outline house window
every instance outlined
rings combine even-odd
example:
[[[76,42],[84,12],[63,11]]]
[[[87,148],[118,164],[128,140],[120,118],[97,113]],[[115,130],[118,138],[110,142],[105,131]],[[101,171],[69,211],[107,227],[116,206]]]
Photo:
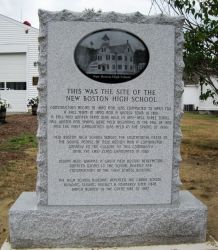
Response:
[[[134,67],[130,66],[130,70],[134,69],[132,68]]]
[[[4,90],[4,82],[0,82],[0,90]]]
[[[101,69],[101,65],[98,65],[98,69]]]
[[[133,59],[131,56],[130,59],[131,63]]]
[[[194,111],[194,105],[192,104],[187,104],[189,105],[184,105],[184,106],[183,110],[186,111]]]
[[[32,84],[33,86],[38,85],[38,81],[39,77],[32,77]]]
[[[130,51],[128,47],[128,53]]]
[[[118,60],[122,60],[122,56],[118,56]]]
[[[26,82],[7,82],[6,84],[6,88],[9,90],[26,90]]]
[[[114,71],[115,69],[115,65],[113,63],[112,68]]]
[[[109,64],[107,64],[107,70],[109,70]]]
[[[101,61],[102,60],[102,56],[98,56],[98,60]]]
[[[118,65],[118,69],[121,70],[122,70],[122,65]]]
[[[127,70],[127,65],[125,65],[125,70]]]
[[[110,60],[110,55],[106,55],[106,60]]]
[[[115,55],[112,55],[112,60],[115,60]]]
[[[102,47],[102,51],[103,53],[103,49]]]
[[[127,56],[125,56],[125,61],[127,61]]]

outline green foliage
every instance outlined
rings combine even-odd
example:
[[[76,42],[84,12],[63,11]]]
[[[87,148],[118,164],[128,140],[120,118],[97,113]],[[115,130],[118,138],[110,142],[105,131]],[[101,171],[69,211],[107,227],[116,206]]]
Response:
[[[184,15],[185,19],[184,28],[185,32],[184,35],[185,39],[184,48],[184,60],[185,64],[184,75],[184,81],[189,82],[200,83],[202,85],[200,99],[205,100],[209,97],[213,99],[214,104],[218,104],[218,90],[211,79],[211,75],[212,76],[218,77],[218,0],[164,0],[169,4],[176,14],[180,15]],[[210,86],[210,88],[203,88],[203,86]]]
[[[23,134],[16,137],[14,137],[0,145],[0,151],[17,151],[22,150],[28,147],[32,148],[36,148],[37,146],[37,141],[35,136],[31,134]]]

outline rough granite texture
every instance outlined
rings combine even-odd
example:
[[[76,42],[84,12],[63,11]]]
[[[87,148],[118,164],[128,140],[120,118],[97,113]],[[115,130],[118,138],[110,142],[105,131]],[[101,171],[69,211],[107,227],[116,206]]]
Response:
[[[47,174],[48,170],[47,163],[47,99],[47,58],[48,42],[47,38],[48,34],[48,23],[56,21],[73,21],[119,23],[129,23],[169,25],[173,25],[175,28],[175,82],[174,94],[175,98],[174,103],[174,132],[172,178],[172,204],[177,204],[179,200],[179,188],[181,184],[179,176],[179,162],[181,161],[180,150],[181,132],[179,124],[182,113],[181,110],[181,98],[183,91],[182,73],[184,65],[182,56],[183,36],[182,29],[184,18],[182,17],[170,17],[162,15],[154,16],[145,16],[138,12],[131,14],[121,14],[113,12],[105,13],[94,13],[90,12],[84,13],[77,13],[64,10],[60,12],[52,12],[41,10],[39,10],[40,27],[39,40],[39,80],[38,87],[40,104],[39,102],[38,113],[39,126],[37,135],[39,143],[39,148],[37,160],[38,164],[38,172],[36,192],[37,192],[37,200],[38,205],[48,205],[48,196],[47,185],[48,187]]]
[[[207,210],[206,206],[199,201],[188,192],[179,192],[180,181],[178,167],[180,160],[180,149],[181,131],[179,126],[181,115],[181,96],[183,91],[182,74],[183,68],[182,49],[183,41],[182,26],[184,21],[183,17],[147,16],[137,13],[127,15],[114,13],[75,13],[67,11],[55,12],[51,12],[40,10],[39,13],[40,23],[39,46],[39,74],[40,78],[38,86],[40,102],[38,109],[38,114],[39,126],[37,135],[39,142],[39,150],[37,159],[38,167],[37,188],[36,193],[23,193],[11,208],[9,216],[10,232],[10,241],[13,248],[60,247],[99,247],[122,246],[144,245],[155,244],[192,243],[205,241],[206,233]],[[48,206],[47,179],[47,55],[48,43],[47,39],[48,31],[48,23],[52,21],[73,21],[96,22],[131,23],[149,24],[172,25],[175,27],[176,36],[175,43],[175,85],[174,92],[175,96],[174,119],[173,166],[172,189],[172,205],[144,205],[98,206]]]
[[[111,207],[103,206],[63,206],[37,206],[35,193],[23,193],[10,210],[10,241],[13,248],[78,247],[100,247],[144,245],[157,244],[192,243],[205,241],[206,233],[207,208],[190,193],[186,191],[181,191],[180,196],[180,205],[178,206],[124,206],[115,206]]]

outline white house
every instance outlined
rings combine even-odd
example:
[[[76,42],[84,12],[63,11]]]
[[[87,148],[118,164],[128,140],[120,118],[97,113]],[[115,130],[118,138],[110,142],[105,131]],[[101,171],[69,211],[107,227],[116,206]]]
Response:
[[[32,98],[37,96],[38,69],[37,65],[38,57],[38,29],[29,26],[5,16],[0,14],[0,98],[7,100],[10,105],[9,112],[27,112],[27,103],[28,99]]]
[[[201,87],[198,83],[198,85],[186,85],[184,88],[184,92],[182,97],[182,101],[183,109],[188,111],[191,110],[207,111],[218,111],[218,106],[213,104],[213,99],[211,98],[206,99],[208,100],[200,100],[199,98],[201,91]],[[215,86],[218,88],[218,79],[214,77],[211,78]],[[203,88],[203,92],[206,92],[207,89],[211,89],[211,87],[209,86],[205,86],[204,84]]]

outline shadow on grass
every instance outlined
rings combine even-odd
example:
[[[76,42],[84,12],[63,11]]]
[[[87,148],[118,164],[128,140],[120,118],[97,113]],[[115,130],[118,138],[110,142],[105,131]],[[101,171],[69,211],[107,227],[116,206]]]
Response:
[[[207,140],[203,139],[205,140],[199,140],[187,139],[183,139],[182,142],[184,144],[186,144],[197,147],[204,149],[217,150],[218,148],[218,140],[214,139]]]

